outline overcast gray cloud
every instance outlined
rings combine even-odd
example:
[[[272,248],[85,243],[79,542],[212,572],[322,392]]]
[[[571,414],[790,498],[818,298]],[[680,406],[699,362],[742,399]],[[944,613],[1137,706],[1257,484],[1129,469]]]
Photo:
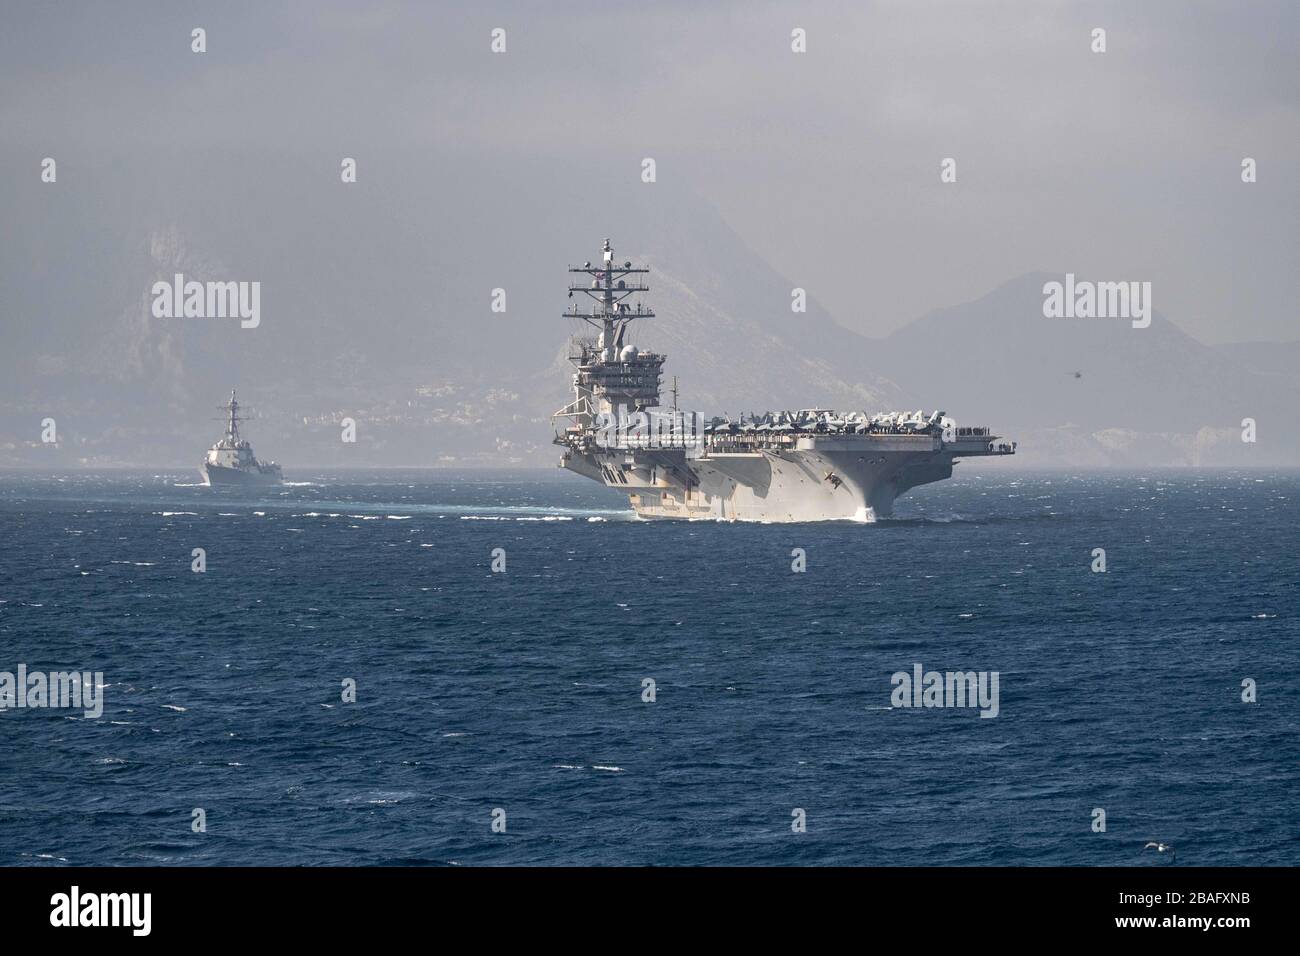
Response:
[[[42,155],[58,155],[66,170],[112,162],[145,166],[167,153],[357,155],[388,150],[427,150],[429,177],[439,176],[437,157],[481,153],[519,164],[571,155],[637,176],[642,156],[656,157],[661,182],[674,180],[708,201],[777,272],[806,287],[845,325],[869,334],[885,334],[930,309],[973,298],[1026,271],[1074,272],[1153,281],[1157,307],[1203,341],[1295,339],[1300,67],[1300,7],[1290,3],[898,3],[865,3],[112,4],[9,4],[0,33],[0,117],[7,173],[0,197],[35,188],[30,170]],[[1245,187],[1237,171],[1244,155],[1259,162],[1259,183]],[[191,54],[188,32],[196,25],[208,30],[209,53]],[[488,54],[489,30],[507,29],[508,54]],[[939,184],[939,161],[957,158],[958,184]],[[1107,28],[1109,52],[1090,53],[1089,30]],[[790,53],[790,30],[808,30],[808,53]],[[7,243],[23,232],[10,218]]]

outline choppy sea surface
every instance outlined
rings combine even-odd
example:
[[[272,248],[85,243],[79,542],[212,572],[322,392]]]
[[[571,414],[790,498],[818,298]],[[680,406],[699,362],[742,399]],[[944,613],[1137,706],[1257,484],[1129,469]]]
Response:
[[[1300,862],[1300,473],[1257,471],[1031,473],[1001,466],[916,490],[901,499],[891,521],[786,525],[635,521],[621,496],[567,473],[420,471],[301,474],[286,488],[220,491],[197,486],[189,473],[0,474],[0,671],[102,671],[103,716],[63,708],[0,711],[0,864],[400,864],[1295,865]],[[999,672],[998,716],[967,708],[894,708],[892,674],[923,670]],[[1142,850],[1149,839],[1174,845],[1175,857]],[[206,572],[192,571],[193,548],[205,549]],[[1106,573],[1093,572],[1095,548],[1105,549]],[[492,571],[494,549],[504,549],[505,573]],[[792,571],[795,548],[806,554],[806,572]]]

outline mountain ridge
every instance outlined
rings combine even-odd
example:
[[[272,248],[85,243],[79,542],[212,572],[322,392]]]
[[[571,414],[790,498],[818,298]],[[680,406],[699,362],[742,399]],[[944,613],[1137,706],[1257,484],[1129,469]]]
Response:
[[[1247,345],[1204,347],[1156,310],[1150,329],[1133,329],[1123,320],[1043,318],[1041,283],[1061,275],[1025,273],[966,303],[931,311],[881,339],[865,337],[838,322],[807,289],[807,312],[792,312],[792,290],[802,284],[760,258],[711,206],[681,186],[646,184],[601,168],[579,171],[540,164],[527,175],[485,159],[475,188],[447,189],[469,179],[462,166],[447,161],[434,177],[413,157],[374,157],[357,189],[303,176],[293,161],[241,169],[240,161],[167,164],[167,178],[134,179],[115,168],[67,185],[42,219],[17,201],[22,219],[41,223],[35,234],[0,261],[0,306],[10,347],[0,358],[0,464],[58,467],[196,461],[214,438],[213,409],[234,387],[265,416],[249,425],[257,452],[287,465],[545,464],[553,460],[550,414],[570,401],[566,338],[582,330],[562,317],[567,263],[595,257],[603,237],[612,238],[616,256],[647,264],[655,318],[634,323],[632,342],[667,354],[665,389],[676,375],[683,405],[711,415],[828,405],[847,410],[943,408],[960,422],[988,425],[1021,444],[1022,461],[1040,464],[1300,463],[1282,415],[1300,397],[1276,355]],[[154,318],[149,287],[177,272],[202,280],[260,280],[263,324],[241,330],[237,320]],[[62,440],[53,448],[38,441],[44,417],[56,418]],[[1260,442],[1248,447],[1237,437],[1243,417],[1259,421]],[[358,421],[356,444],[339,441],[344,417]],[[489,309],[497,288],[507,295],[504,314]]]

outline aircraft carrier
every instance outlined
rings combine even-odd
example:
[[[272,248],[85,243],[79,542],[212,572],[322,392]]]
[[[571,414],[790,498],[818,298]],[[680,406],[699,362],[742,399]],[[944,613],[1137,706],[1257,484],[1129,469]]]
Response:
[[[707,419],[677,407],[675,386],[670,407],[659,404],[664,354],[639,350],[629,341],[628,330],[634,319],[654,317],[652,309],[628,299],[649,290],[642,277],[649,269],[615,261],[609,239],[604,240],[601,262],[570,266],[568,271],[587,278],[570,280],[569,297],[586,295],[591,304],[574,306],[563,315],[585,321],[597,334],[576,338],[572,352],[574,400],[551,417],[567,423],[554,439],[564,450],[559,466],[627,493],[632,507],[643,518],[796,522],[826,520],[868,521],[891,514],[896,497],[917,486],[949,478],[958,457],[1014,455],[1017,443],[1005,441],[985,427],[961,427],[944,412],[837,413],[832,409],[816,408]]]
[[[240,437],[237,424],[245,419],[238,415],[239,406],[235,392],[232,388],[231,399],[221,409],[226,412],[227,429],[225,436],[209,448],[199,470],[205,484],[212,486],[262,484],[278,484],[282,482],[281,467],[273,461],[262,462],[255,457],[250,443]]]

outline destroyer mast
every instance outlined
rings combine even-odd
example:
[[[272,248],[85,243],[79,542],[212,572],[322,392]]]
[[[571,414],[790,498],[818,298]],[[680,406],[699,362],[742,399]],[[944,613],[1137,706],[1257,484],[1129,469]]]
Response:
[[[247,419],[238,415],[239,404],[236,395],[236,390],[232,388],[231,396],[228,403],[218,408],[227,412],[227,426],[225,440],[233,447],[238,446],[240,442],[238,431],[238,423]]]

